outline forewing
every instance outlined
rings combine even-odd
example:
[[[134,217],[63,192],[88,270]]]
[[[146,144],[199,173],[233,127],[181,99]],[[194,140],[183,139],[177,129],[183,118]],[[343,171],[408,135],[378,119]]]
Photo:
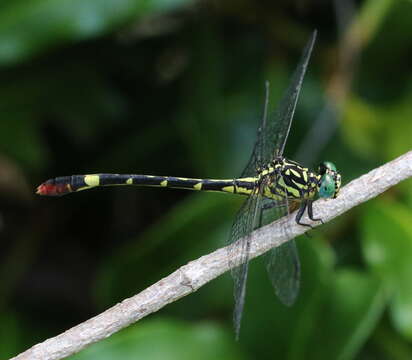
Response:
[[[260,204],[262,197],[260,193],[250,195],[243,204],[236,216],[231,231],[231,235],[229,239],[228,254],[228,259],[234,283],[234,289],[235,307],[233,316],[236,338],[238,338],[239,334],[241,321],[245,298],[249,256],[251,241],[251,233],[256,226],[258,220]]]
[[[240,178],[249,177],[255,177],[257,174],[257,169],[262,167],[263,165],[262,160],[261,162],[262,156],[262,152],[261,145],[262,147],[261,130],[261,126],[258,131],[257,138],[252,154],[247,165],[243,171],[240,176]]]
[[[315,30],[305,47],[299,63],[293,75],[290,83],[274,113],[269,116],[268,121],[266,121],[262,130],[263,137],[262,144],[262,163],[267,164],[277,156],[282,156],[293,118],[293,117],[305,74],[315,41],[317,33]]]

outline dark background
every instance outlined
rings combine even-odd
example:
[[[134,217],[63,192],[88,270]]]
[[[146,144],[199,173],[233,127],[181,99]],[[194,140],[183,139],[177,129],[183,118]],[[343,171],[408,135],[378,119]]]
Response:
[[[330,1],[292,1],[86,0],[8,0],[0,5],[0,358],[10,357],[95,315],[127,297],[132,296],[184,264],[223,245],[242,199],[229,195],[149,188],[124,187],[97,189],[58,198],[41,198],[34,194],[36,186],[50,177],[99,172],[133,173],[231,179],[241,173],[250,153],[263,109],[265,79],[270,80],[272,108],[276,104],[312,31],[318,28],[318,36],[284,155],[314,167],[321,159],[335,162],[346,183],[412,148],[412,22],[412,3],[406,0]],[[412,184],[409,180],[323,226],[297,240],[302,262],[302,287],[298,301],[291,309],[281,305],[274,295],[260,260],[252,261],[240,341],[235,343],[231,320],[233,305],[231,280],[228,273],[181,300],[79,354],[72,359],[410,359],[412,355]]]

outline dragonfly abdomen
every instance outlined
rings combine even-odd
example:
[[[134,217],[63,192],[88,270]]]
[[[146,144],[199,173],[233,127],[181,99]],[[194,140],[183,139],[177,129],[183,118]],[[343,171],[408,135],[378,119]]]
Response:
[[[47,180],[37,188],[37,193],[41,195],[55,196],[59,196],[78,191],[104,186],[134,185],[137,186],[153,186],[194,190],[201,191],[219,191],[238,194],[250,194],[255,185],[255,178],[247,179],[203,179],[163,176],[126,174],[90,174],[88,175],[76,175],[56,178]]]

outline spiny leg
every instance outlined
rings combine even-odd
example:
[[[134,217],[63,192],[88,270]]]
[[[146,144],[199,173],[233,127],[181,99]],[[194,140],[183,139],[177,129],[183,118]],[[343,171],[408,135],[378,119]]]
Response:
[[[309,227],[313,229],[312,225],[305,223],[301,222],[301,219],[304,213],[307,206],[308,206],[308,202],[305,200],[304,202],[303,200],[299,209],[295,219],[296,223],[300,225]],[[308,210],[309,212],[309,207]]]
[[[324,224],[323,220],[320,218],[314,218],[313,215],[313,202],[312,200],[308,200],[307,202],[308,214],[310,220],[314,221],[318,221]]]

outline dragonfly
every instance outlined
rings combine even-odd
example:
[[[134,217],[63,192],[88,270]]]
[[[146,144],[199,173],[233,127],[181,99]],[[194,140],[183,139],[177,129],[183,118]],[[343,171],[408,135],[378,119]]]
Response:
[[[295,219],[297,224],[312,228],[311,224],[301,221],[305,211],[312,222],[322,222],[321,218],[316,218],[313,213],[312,202],[318,198],[337,198],[341,184],[341,176],[333,163],[326,161],[320,164],[316,171],[312,171],[296,162],[285,158],[283,154],[303,81],[317,35],[315,30],[305,47],[299,63],[283,96],[276,110],[268,117],[269,85],[266,81],[265,104],[262,119],[257,134],[257,138],[249,162],[239,177],[231,179],[206,179],[166,176],[127,174],[110,174],[106,173],[57,177],[46,181],[37,187],[37,195],[58,196],[99,187],[124,185],[151,186],[186,189],[200,191],[215,191],[248,196],[235,216],[228,242],[228,260],[234,282],[234,293],[235,303],[233,318],[236,337],[238,340],[245,298],[251,241],[251,234],[254,230],[267,224],[298,209]],[[290,306],[295,302],[299,291],[300,281],[300,264],[295,240],[293,239],[269,251],[265,258],[268,275],[277,296],[283,304]]]

